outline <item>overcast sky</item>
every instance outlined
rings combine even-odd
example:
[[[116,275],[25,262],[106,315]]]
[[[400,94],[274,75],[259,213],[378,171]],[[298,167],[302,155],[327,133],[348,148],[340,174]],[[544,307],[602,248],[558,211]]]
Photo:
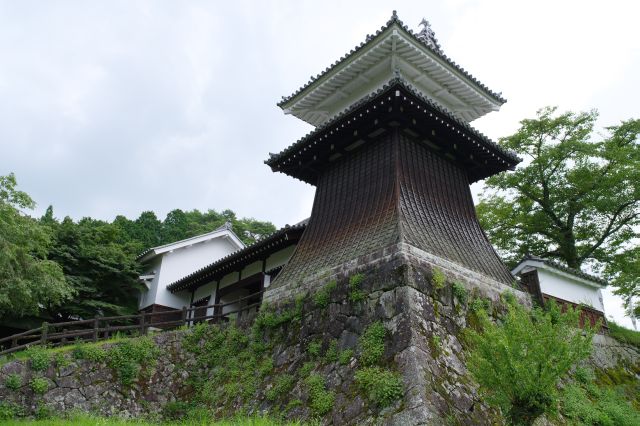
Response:
[[[272,171],[263,163],[269,152],[278,152],[312,130],[310,126],[291,116],[285,116],[276,105],[283,95],[288,95],[384,25],[395,8],[403,22],[416,31],[423,16],[429,20],[445,53],[494,91],[501,92],[508,101],[502,109],[472,123],[478,129],[494,139],[514,132],[520,119],[533,116],[545,104],[573,110],[599,109],[603,127],[640,114],[640,24],[640,2],[634,1],[398,1],[148,1],[0,1],[0,176],[14,171],[21,188],[38,202],[37,215],[51,204],[57,217],[92,217],[111,220],[120,213],[134,219],[144,210],[154,210],[162,219],[170,209],[233,209],[240,216],[269,220],[280,226],[308,217],[315,188]]]

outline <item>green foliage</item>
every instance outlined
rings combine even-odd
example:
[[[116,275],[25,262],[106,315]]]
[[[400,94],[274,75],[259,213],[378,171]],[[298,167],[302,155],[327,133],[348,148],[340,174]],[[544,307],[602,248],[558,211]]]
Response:
[[[454,297],[458,302],[462,304],[466,303],[468,297],[468,293],[467,290],[463,284],[458,282],[454,282],[452,286],[452,292]]]
[[[626,328],[618,324],[613,321],[608,322],[609,331],[609,335],[619,341],[640,348],[640,332]]]
[[[264,348],[264,344],[260,344],[262,337],[255,332],[250,334],[233,326],[221,327],[204,323],[195,327],[184,336],[182,348],[194,354],[196,361],[196,365],[193,371],[199,373],[190,375],[189,383],[195,388],[194,405],[205,408],[227,404],[237,408],[237,399],[246,402],[256,397],[260,385],[263,381],[264,377],[272,372],[273,364],[269,354],[263,350],[254,350],[259,346]]]
[[[366,293],[360,289],[362,283],[364,279],[364,274],[359,273],[352,275],[349,279],[349,300],[353,303],[357,303],[364,300],[366,296]]]
[[[314,340],[308,344],[307,351],[307,352],[311,357],[311,358],[315,359],[319,357],[321,352],[322,342],[319,340]]]
[[[432,335],[429,341],[429,345],[431,350],[434,355],[434,357],[436,357],[440,354],[441,350],[441,340],[440,336],[433,334],[435,335]]]
[[[98,363],[105,361],[107,357],[107,352],[101,347],[94,344],[81,342],[77,342],[74,346],[72,350],[72,356],[76,359],[83,359],[92,361]]]
[[[469,305],[469,308],[472,312],[477,313],[481,311],[490,311],[491,307],[490,301],[488,299],[482,298],[473,298]]]
[[[266,393],[266,398],[270,401],[274,401],[288,394],[293,388],[295,386],[296,380],[295,376],[288,374],[282,374],[276,377],[273,387],[269,389]]]
[[[334,279],[328,283],[321,289],[317,292],[314,298],[315,305],[321,308],[325,308],[329,305],[332,292],[337,288],[337,283]]]
[[[337,342],[334,338],[330,342],[328,347],[324,355],[324,362],[328,364],[331,363],[338,361],[338,353]]]
[[[73,296],[74,292],[67,282],[59,265],[46,259],[52,243],[50,230],[22,212],[22,210],[32,210],[36,205],[26,193],[16,190],[17,183],[14,174],[0,177],[0,254],[0,320],[38,314],[41,306],[53,306],[58,307]]]
[[[305,362],[298,372],[300,377],[303,378],[308,377],[311,372],[316,367],[316,363],[311,361],[309,362]]]
[[[10,373],[6,378],[4,384],[8,389],[14,390],[18,390],[22,385],[22,377],[18,374],[14,373]]]
[[[191,408],[191,404],[183,401],[170,401],[163,407],[162,411],[164,419],[176,420],[184,418],[187,414]]]
[[[107,365],[114,370],[123,385],[128,386],[132,385],[141,371],[149,371],[154,365],[160,350],[152,339],[148,337],[141,337],[126,340],[116,344],[110,348],[107,353]]]
[[[434,287],[434,289],[439,290],[443,289],[446,283],[446,277],[444,273],[439,269],[437,268],[433,268],[432,273],[431,281]]]
[[[500,324],[494,324],[483,310],[477,314],[480,321],[481,331],[466,329],[466,337],[473,345],[466,365],[479,384],[489,403],[500,408],[514,425],[531,425],[541,414],[553,412],[557,399],[557,386],[559,382],[577,362],[587,357],[591,348],[592,330],[584,331],[578,328],[579,312],[571,309],[563,315],[556,306],[551,303],[549,311],[538,309],[529,312],[523,307],[517,304],[508,305],[508,311]]]
[[[13,419],[23,417],[25,416],[25,411],[23,407],[17,404],[9,402],[4,401],[0,401],[0,421],[12,420]]]
[[[324,380],[319,374],[312,374],[304,381],[308,389],[310,402],[309,406],[314,414],[321,416],[332,410],[335,399],[335,393],[332,391],[326,391]]]
[[[273,330],[277,329],[283,325],[291,323],[294,320],[301,320],[303,300],[298,298],[293,308],[287,310],[283,310],[279,313],[275,313],[268,307],[261,309],[254,322],[254,327],[256,331],[269,330]]]
[[[355,372],[355,380],[361,392],[364,393],[369,401],[381,407],[386,407],[392,404],[403,396],[403,390],[402,379],[398,374],[382,368],[376,366],[372,367],[366,367]]]
[[[55,361],[56,368],[63,368],[68,366],[71,362],[69,358],[63,353],[56,353],[54,357]]]
[[[345,349],[339,353],[338,360],[341,365],[348,365],[352,358],[355,352],[351,349]]]
[[[30,368],[34,371],[39,372],[47,370],[51,364],[51,355],[49,351],[45,348],[41,346],[31,346],[25,351],[28,358],[30,362]]]
[[[30,381],[29,385],[33,392],[37,394],[43,394],[48,390],[48,386],[49,386],[48,382],[45,378],[39,377],[35,377]]]
[[[591,383],[587,382],[586,384],[570,384],[563,389],[560,400],[562,416],[571,420],[571,424],[602,426],[634,426],[640,424],[640,413],[636,410],[621,396],[611,389],[603,389]]]
[[[359,341],[361,348],[361,352],[359,360],[362,365],[367,366],[371,366],[380,362],[384,353],[385,345],[386,330],[380,321],[372,323],[364,332]]]
[[[599,114],[595,111],[558,113],[557,109],[547,107],[539,111],[536,118],[522,120],[520,129],[514,134],[499,141],[501,145],[527,158],[515,172],[496,175],[487,179],[485,191],[477,208],[479,218],[491,241],[512,264],[528,254],[557,259],[573,268],[579,268],[586,263],[610,279],[631,308],[634,297],[640,296],[640,249],[636,242],[640,234],[640,192],[637,184],[640,180],[640,120],[632,119],[607,128],[603,135],[593,131]]]

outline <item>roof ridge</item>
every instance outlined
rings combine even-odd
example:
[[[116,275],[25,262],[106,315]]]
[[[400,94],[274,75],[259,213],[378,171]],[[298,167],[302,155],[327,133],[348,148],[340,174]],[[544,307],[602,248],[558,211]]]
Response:
[[[372,35],[367,35],[364,42],[362,42],[322,71],[314,76],[312,75],[307,83],[300,87],[291,95],[282,97],[281,101],[276,104],[281,107],[286,103],[296,97],[325,75],[336,67],[342,62],[355,54],[385,31],[395,23],[414,38],[421,45],[425,47],[459,72],[496,100],[502,103],[506,103],[506,99],[502,97],[500,92],[494,92],[463,68],[445,54],[441,50],[437,50],[421,39],[399,19],[394,9],[391,18],[378,30]]]

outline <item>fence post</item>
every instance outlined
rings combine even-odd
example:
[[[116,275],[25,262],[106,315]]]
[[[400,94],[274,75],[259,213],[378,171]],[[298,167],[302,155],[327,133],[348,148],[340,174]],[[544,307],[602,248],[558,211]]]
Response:
[[[143,311],[140,315],[139,321],[140,327],[140,333],[141,335],[145,335],[145,314]]]
[[[41,343],[43,346],[46,345],[47,340],[48,336],[48,324],[47,322],[43,322],[41,328],[42,329],[41,334]]]
[[[67,339],[66,334],[68,330],[69,329],[63,328],[62,330],[63,334],[61,340],[62,345],[65,345],[67,343]]]
[[[99,335],[99,317],[97,314],[94,318],[93,333],[93,341],[96,342],[98,341]]]
[[[12,340],[11,344],[11,348],[13,348],[17,346],[17,344],[18,338],[16,337],[15,336]]]
[[[186,325],[187,323],[187,307],[185,306],[183,306],[182,311],[182,325]]]

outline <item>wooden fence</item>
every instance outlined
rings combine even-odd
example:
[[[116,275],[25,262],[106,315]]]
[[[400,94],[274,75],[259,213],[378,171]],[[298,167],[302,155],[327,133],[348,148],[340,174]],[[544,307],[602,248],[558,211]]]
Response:
[[[189,308],[183,306],[182,310],[134,314],[132,315],[104,317],[97,316],[93,319],[54,323],[43,323],[41,327],[30,330],[0,339],[0,355],[4,355],[24,349],[32,345],[38,345],[59,346],[74,343],[78,341],[91,341],[95,342],[112,337],[114,333],[136,333],[140,335],[146,335],[150,328],[171,329],[206,321],[216,323],[228,321],[234,318],[239,321],[244,318],[248,320],[252,309],[259,310],[261,302],[254,303],[224,312],[224,309],[262,295],[263,290],[227,303],[193,307]],[[212,308],[212,315],[206,314]],[[196,316],[204,311],[205,315]]]

